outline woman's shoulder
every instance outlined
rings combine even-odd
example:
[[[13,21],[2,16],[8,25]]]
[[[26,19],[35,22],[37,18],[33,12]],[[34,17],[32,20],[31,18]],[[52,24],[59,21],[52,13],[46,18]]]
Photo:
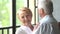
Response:
[[[28,34],[25,32],[26,31],[21,28],[23,27],[20,27],[16,30],[16,34]]]
[[[16,31],[22,31],[22,28],[20,27],[16,29],[18,30]]]

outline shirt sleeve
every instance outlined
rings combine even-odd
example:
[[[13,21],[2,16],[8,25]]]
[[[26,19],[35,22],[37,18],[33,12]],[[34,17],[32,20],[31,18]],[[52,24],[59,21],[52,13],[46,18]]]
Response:
[[[37,28],[39,29],[37,29],[32,33],[35,34],[51,34],[52,30],[52,25],[50,24],[42,24]]]
[[[52,34],[53,28],[51,24],[42,24],[41,28],[40,29],[40,34]]]

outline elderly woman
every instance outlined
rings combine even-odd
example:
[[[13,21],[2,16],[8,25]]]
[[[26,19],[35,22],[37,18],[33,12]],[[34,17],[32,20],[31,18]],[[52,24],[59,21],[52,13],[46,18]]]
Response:
[[[17,14],[18,18],[22,23],[21,27],[17,29],[16,34],[32,34],[33,28],[33,27],[31,23],[32,17],[32,13],[30,9],[26,7],[22,7],[24,8],[21,8]]]

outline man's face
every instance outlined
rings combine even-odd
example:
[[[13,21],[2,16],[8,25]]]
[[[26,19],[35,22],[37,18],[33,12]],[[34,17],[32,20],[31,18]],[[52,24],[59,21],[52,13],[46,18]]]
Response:
[[[41,9],[38,9],[39,16],[41,17],[42,16],[42,12]]]
[[[45,15],[44,10],[45,9],[40,8],[42,9],[38,9],[38,12],[41,18],[42,17]]]
[[[19,18],[21,22],[27,24],[31,24],[32,17],[31,14],[29,14],[25,12],[20,12]]]

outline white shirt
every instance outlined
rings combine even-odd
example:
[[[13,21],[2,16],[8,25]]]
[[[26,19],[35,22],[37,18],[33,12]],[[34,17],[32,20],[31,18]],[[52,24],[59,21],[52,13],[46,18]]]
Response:
[[[37,29],[33,31],[33,34],[59,34],[59,31],[57,22],[52,15],[47,15],[40,20],[40,24]]]
[[[32,31],[29,27],[25,26],[21,26],[18,30],[17,28],[16,34],[32,34]]]

